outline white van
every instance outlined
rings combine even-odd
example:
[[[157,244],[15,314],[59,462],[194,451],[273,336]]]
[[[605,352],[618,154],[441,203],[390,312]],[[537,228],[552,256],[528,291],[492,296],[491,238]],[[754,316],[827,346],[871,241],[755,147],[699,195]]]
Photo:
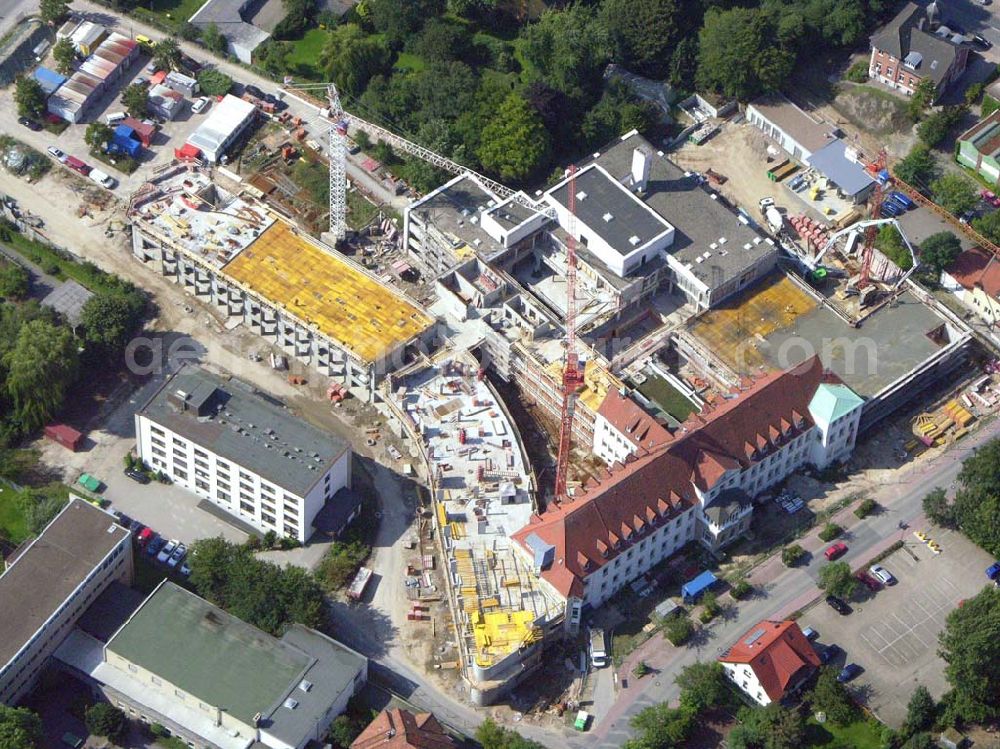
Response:
[[[591,628],[589,631],[589,651],[591,667],[595,669],[602,668],[608,665],[608,658],[606,650],[605,638],[605,634],[603,630],[599,628]]]
[[[95,168],[91,170],[88,176],[91,180],[108,189],[113,189],[117,184],[114,178],[100,170]]]
[[[113,112],[115,113],[110,113],[105,116],[107,126],[113,126],[118,124],[122,122],[128,115],[124,112]]]

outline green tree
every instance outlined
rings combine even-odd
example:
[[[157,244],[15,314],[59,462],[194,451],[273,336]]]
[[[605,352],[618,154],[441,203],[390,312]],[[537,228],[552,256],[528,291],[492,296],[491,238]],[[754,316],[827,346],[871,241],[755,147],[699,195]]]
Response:
[[[704,24],[699,34],[699,51],[697,81],[702,87],[747,101],[759,94],[778,90],[787,80],[794,68],[794,55],[777,43],[769,12],[759,8],[736,8],[726,10],[711,7],[705,16]]]
[[[0,703],[0,749],[37,749],[42,740],[42,725],[38,715],[26,708],[12,708]]]
[[[980,448],[963,462],[963,467],[958,478],[960,485],[955,494],[953,509],[957,524],[969,538],[995,556],[1000,557],[1000,473],[997,469],[1000,459],[1000,441],[995,439]]]
[[[876,239],[876,246],[881,251],[891,260],[904,271],[910,269],[913,263],[910,251],[906,246],[898,230],[892,224],[886,224],[879,228]]]
[[[943,488],[937,487],[927,494],[922,501],[923,510],[927,517],[934,523],[943,527],[949,528],[954,527],[955,523],[954,511],[948,500],[946,491]]]
[[[905,725],[909,731],[916,732],[928,728],[934,721],[937,708],[936,703],[925,686],[919,684],[913,692],[908,703]]]
[[[367,0],[366,4],[371,22],[376,30],[384,35],[387,42],[395,49],[400,48],[406,40],[414,36],[428,19],[441,15],[445,8],[445,0],[409,0],[403,3],[396,0]]]
[[[62,404],[69,386],[74,382],[78,369],[78,355],[72,333],[67,329],[38,318],[27,323],[20,329],[15,345],[5,356],[3,362],[7,369],[6,389],[13,406],[14,417],[24,431],[29,432],[40,427],[51,419]]]
[[[158,68],[164,70],[176,70],[180,68],[182,57],[182,51],[177,41],[172,38],[164,38],[158,42],[153,52],[153,61]]]
[[[320,52],[319,63],[328,80],[334,81],[341,90],[352,95],[359,95],[364,91],[372,77],[388,69],[390,65],[392,56],[390,50],[380,40],[364,33],[360,27],[355,24],[346,24],[338,27],[327,35],[327,39]]]
[[[83,329],[83,338],[88,344],[96,346],[101,354],[110,358],[122,353],[132,336],[141,324],[146,307],[146,301],[141,293],[134,289],[130,291],[100,291],[87,300],[82,309],[80,323]]]
[[[122,102],[127,112],[134,117],[138,119],[142,119],[146,117],[149,99],[149,91],[145,84],[134,83],[125,88],[122,94]]]
[[[27,270],[18,264],[11,262],[0,263],[0,297],[13,300],[20,300],[25,298],[30,291],[31,279]]]
[[[924,239],[920,246],[919,256],[922,263],[927,266],[937,275],[954,261],[961,252],[961,243],[958,237],[950,231],[940,231]]]
[[[675,646],[679,646],[683,644],[690,638],[694,631],[694,625],[686,615],[675,615],[668,617],[664,625],[664,636]]]
[[[520,52],[529,64],[526,76],[529,81],[538,80],[576,100],[582,100],[594,94],[600,87],[604,68],[609,58],[610,44],[606,28],[593,8],[580,4],[574,4],[562,9],[549,8],[538,21],[523,28],[520,37]]]
[[[782,562],[785,566],[790,567],[794,566],[805,554],[805,550],[798,544],[793,544],[783,548],[781,554]]]
[[[994,243],[1000,242],[1000,211],[990,211],[982,216],[974,218],[971,222],[974,229],[984,236],[990,241]]]
[[[946,663],[945,675],[952,687],[950,695],[951,709],[964,720],[971,722],[984,722],[1000,716],[1000,671],[995,667],[1000,661],[1000,589],[987,587],[974,597],[966,600],[962,606],[953,610],[947,617],[945,630],[939,636],[940,654]]]
[[[14,100],[16,104],[18,115],[22,117],[35,118],[40,117],[45,110],[46,96],[39,82],[32,77],[26,76],[19,76],[16,80],[15,85]]]
[[[52,49],[53,58],[56,64],[56,70],[61,74],[67,76],[71,75],[75,69],[76,51],[72,42],[68,37],[64,37],[56,42]]]
[[[694,31],[690,26],[690,10],[675,0],[606,0],[603,6],[603,21],[609,32],[613,47],[615,61],[638,73],[659,79],[667,76],[670,70],[674,49],[686,35]]]
[[[838,682],[836,678],[837,674],[836,670],[830,667],[824,667],[820,672],[814,689],[807,696],[812,711],[822,711],[826,713],[828,719],[834,723],[842,725],[849,724],[854,718],[856,714],[856,708],[844,685]]]
[[[346,714],[342,714],[335,719],[330,726],[329,737],[335,744],[343,749],[348,749],[363,729],[357,722]]]
[[[796,749],[805,744],[805,721],[799,710],[787,708],[777,703],[773,703],[764,708],[742,706],[737,715],[738,724],[726,739],[731,749]]]
[[[283,74],[289,71],[288,58],[291,52],[292,47],[290,43],[277,41],[272,39],[264,43],[254,51],[255,63],[273,75]]]
[[[900,179],[918,189],[923,189],[938,175],[939,169],[928,146],[919,142],[911,150],[906,157],[896,164],[893,171]]]
[[[666,702],[645,708],[631,718],[630,723],[636,736],[623,744],[624,749],[667,749],[681,745],[688,739],[696,724],[696,716],[690,709],[683,706],[679,708],[671,708]]]
[[[917,135],[923,143],[931,147],[938,145],[946,138],[949,132],[965,115],[968,111],[967,106],[951,106],[942,109],[929,116],[917,126]]]
[[[541,744],[523,737],[515,731],[499,725],[491,718],[487,717],[476,730],[474,739],[485,749],[545,749]]]
[[[84,135],[84,141],[91,149],[101,149],[112,140],[114,132],[111,127],[102,122],[96,121],[89,124],[86,129]]]
[[[206,95],[211,96],[221,96],[227,93],[231,90],[233,83],[232,78],[223,72],[215,68],[208,68],[199,72],[197,78],[201,92]]]
[[[704,662],[698,661],[683,668],[675,678],[675,682],[681,690],[680,699],[681,706],[689,708],[693,712],[698,713],[714,705],[724,703],[727,699],[729,693],[721,663],[715,662]]]
[[[116,740],[121,739],[128,727],[126,715],[122,710],[106,702],[99,702],[87,707],[85,714],[85,722],[88,730],[91,734]]]
[[[217,25],[213,23],[209,23],[199,31],[202,43],[210,50],[218,54],[223,55],[227,52],[228,44],[226,37],[222,34]]]
[[[316,4],[310,0],[281,0],[285,15],[274,28],[272,34],[275,39],[282,40],[290,40],[300,38],[314,23],[314,18],[316,10]]]
[[[427,62],[440,61],[444,62],[468,59],[472,46],[472,35],[466,26],[439,18],[432,18],[424,26],[423,30],[413,43],[413,51]]]
[[[977,203],[979,198],[974,184],[967,178],[958,173],[948,172],[937,179],[930,185],[934,201],[946,210],[955,215],[960,215],[972,209]]]
[[[524,181],[544,170],[548,163],[550,152],[549,136],[536,112],[530,108],[520,95],[512,93],[500,105],[493,118],[484,128],[478,154],[480,161],[487,170],[497,175],[503,180],[518,182]]]
[[[929,78],[923,78],[917,85],[907,104],[907,112],[911,119],[915,121],[920,119],[929,107],[937,97],[937,90],[933,81]]]
[[[855,591],[858,582],[853,575],[847,562],[840,561],[830,563],[821,568],[819,574],[819,587],[829,594],[848,599]]]
[[[60,488],[56,493],[39,489],[29,489],[22,496],[19,505],[21,510],[25,517],[29,531],[35,535],[40,534],[44,529],[66,505],[68,500],[64,491]]]
[[[625,85],[613,80],[606,88],[598,102],[584,116],[580,129],[588,145],[595,148],[601,147],[620,135],[633,129],[646,133],[657,124],[659,113],[651,103],[637,99]],[[557,120],[561,114],[557,112],[553,114]],[[553,131],[553,127],[548,127],[549,131]]]
[[[936,749],[940,746],[934,739],[931,734],[925,732],[921,732],[913,735],[904,742],[899,749]]]
[[[68,15],[69,0],[39,0],[39,16],[43,23],[54,25],[65,19]]]

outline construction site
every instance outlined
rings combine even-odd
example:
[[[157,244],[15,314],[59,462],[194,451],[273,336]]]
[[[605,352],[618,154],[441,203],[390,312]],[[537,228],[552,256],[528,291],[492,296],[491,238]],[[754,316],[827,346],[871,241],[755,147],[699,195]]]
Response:
[[[470,687],[471,699],[478,704],[491,704],[539,666],[546,633],[560,628],[566,602],[536,577],[529,560],[515,546],[508,536],[527,524],[536,511],[535,478],[515,424],[472,356],[447,352],[433,362],[415,365],[392,376],[390,405],[428,465],[438,534],[445,554],[450,601],[463,673]]]
[[[279,346],[284,352],[346,386],[351,393],[369,402],[384,373],[404,365],[422,345],[432,343],[435,321],[410,300],[349,259],[312,238],[245,192],[229,191],[197,166],[183,165],[165,171],[133,196],[129,208],[133,255],[195,295]]]

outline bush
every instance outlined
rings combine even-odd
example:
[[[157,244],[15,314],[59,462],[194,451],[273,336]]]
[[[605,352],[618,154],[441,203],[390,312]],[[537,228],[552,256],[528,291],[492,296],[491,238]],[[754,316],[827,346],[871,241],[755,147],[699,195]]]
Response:
[[[229,92],[233,84],[231,77],[216,69],[209,68],[201,71],[198,75],[197,79],[201,90],[205,95],[212,96],[220,96]]]
[[[977,82],[969,86],[964,95],[964,100],[966,105],[970,106],[974,104],[983,96],[985,89],[985,84],[982,82]]]
[[[692,635],[694,631],[694,627],[689,618],[684,614],[675,614],[667,619],[664,626],[664,635],[668,641],[675,646],[683,645]]]
[[[833,540],[842,534],[842,528],[838,525],[834,523],[827,523],[819,533],[819,537],[822,541],[827,542]]]
[[[85,714],[85,723],[88,731],[92,734],[116,740],[122,737],[127,729],[127,718],[122,710],[106,702],[99,702],[87,708]]]
[[[633,670],[633,674],[638,678],[641,678],[651,672],[651,669],[645,661],[640,661]]]
[[[753,592],[753,587],[745,580],[740,580],[731,587],[730,593],[733,598],[737,600],[741,600],[749,596]]]
[[[871,514],[874,510],[876,506],[876,502],[869,498],[863,499],[854,512],[857,517],[862,519]]]
[[[371,552],[371,548],[357,541],[348,542],[334,541],[321,561],[316,571],[317,577],[325,589],[329,591],[344,588]]]
[[[942,142],[947,136],[951,128],[958,124],[968,111],[967,106],[949,106],[928,116],[917,128],[917,134],[920,140],[928,146],[933,147]]]
[[[710,622],[714,619],[716,614],[712,610],[706,609],[700,613],[699,618],[701,622],[706,624]]]
[[[790,567],[794,566],[806,553],[800,545],[794,544],[783,548],[781,555],[782,561],[785,566]]]
[[[855,63],[846,71],[845,76],[846,80],[856,83],[865,83],[869,77],[869,68],[867,60],[860,60]]]

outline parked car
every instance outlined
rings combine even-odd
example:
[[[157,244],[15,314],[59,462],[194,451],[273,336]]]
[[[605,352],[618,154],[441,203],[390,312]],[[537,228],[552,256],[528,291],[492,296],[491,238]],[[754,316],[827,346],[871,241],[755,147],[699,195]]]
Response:
[[[864,570],[860,570],[855,573],[855,577],[870,590],[873,592],[879,591],[882,587],[882,583],[877,579]]]
[[[850,681],[860,674],[862,670],[860,666],[854,663],[849,663],[841,670],[837,677],[837,681],[841,683],[845,683]]]
[[[135,41],[142,44],[152,47],[156,47],[156,42],[147,36],[140,34],[135,36]]]
[[[197,114],[205,110],[209,105],[211,100],[207,97],[202,96],[195,99],[192,105],[192,112]]]
[[[61,163],[65,163],[68,157],[63,151],[56,147],[51,146],[46,149],[50,155],[56,159]]]
[[[154,532],[152,532],[145,548],[145,553],[151,557],[155,557],[165,544],[165,539]]]
[[[836,596],[828,595],[825,599],[827,604],[841,615],[849,615],[852,611],[851,607],[843,600]]]
[[[263,91],[254,85],[250,84],[245,86],[245,92],[250,94],[255,97],[259,99],[264,99],[265,95]]]
[[[979,34],[974,34],[970,37],[974,46],[975,46],[982,50],[989,50],[993,46],[991,42],[981,35]]]
[[[888,570],[879,564],[875,564],[868,569],[872,576],[883,584],[889,586],[896,584],[897,580]]]
[[[995,581],[1000,581],[1000,561],[996,561],[991,566],[986,569],[986,575],[990,580]]]
[[[29,118],[25,117],[18,117],[18,123],[23,126],[33,131],[39,131],[42,129],[41,125],[37,122]]]
[[[994,207],[1000,207],[1000,198],[990,190],[984,189],[980,191],[980,196],[983,201]]]
[[[178,545],[178,541],[174,540],[170,540],[161,548],[156,558],[158,562],[166,563],[169,559]]]
[[[95,168],[90,170],[88,177],[94,182],[107,189],[113,189],[118,184],[115,178],[100,170]]]
[[[842,542],[838,542],[825,549],[824,556],[831,561],[837,559],[848,551],[848,548],[846,544]]]
[[[141,484],[149,484],[151,479],[143,472],[135,468],[127,468],[124,472],[127,477]]]
[[[822,664],[827,664],[833,661],[842,651],[838,645],[834,644],[830,644],[825,647],[821,646],[817,653]]]
[[[181,563],[179,568],[179,572],[182,576],[187,577],[191,575],[191,569],[187,561]]]
[[[155,62],[151,61],[152,62],[148,63],[144,70],[146,73],[153,74],[157,71],[157,67]]]
[[[175,568],[183,559],[187,553],[187,548],[183,543],[179,543],[174,550],[167,561],[168,567]]]
[[[889,197],[895,202],[901,205],[905,209],[910,209],[916,206],[915,205],[914,201],[904,193],[899,191],[892,191]]]
[[[69,154],[66,159],[65,164],[70,168],[85,176],[89,175],[91,168],[90,166],[81,160]]]
[[[81,749],[85,743],[84,739],[81,738],[70,732],[65,732],[61,738],[61,742],[72,749]]]
[[[808,641],[812,641],[818,638],[818,632],[811,627],[807,627],[801,631]]]

